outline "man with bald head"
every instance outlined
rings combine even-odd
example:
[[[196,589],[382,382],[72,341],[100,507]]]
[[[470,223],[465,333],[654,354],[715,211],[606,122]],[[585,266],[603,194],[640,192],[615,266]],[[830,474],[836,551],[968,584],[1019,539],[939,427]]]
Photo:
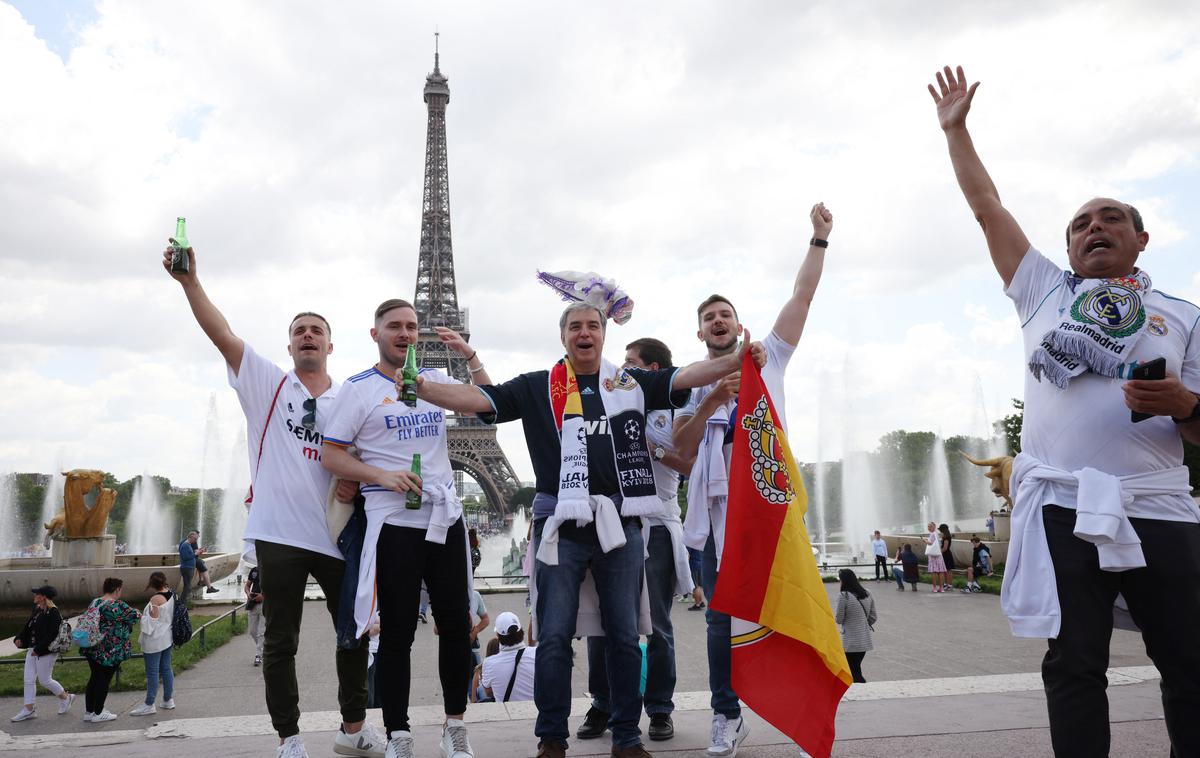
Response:
[[[984,232],[991,258],[1020,317],[1025,349],[1025,411],[1020,454],[1014,461],[1012,535],[1001,602],[1015,635],[1049,639],[1042,670],[1054,751],[1059,756],[1107,756],[1110,738],[1105,674],[1114,619],[1128,611],[1161,675],[1164,712],[1174,756],[1200,754],[1200,648],[1193,639],[1200,624],[1200,511],[1191,497],[1181,441],[1200,442],[1200,308],[1163,292],[1138,262],[1150,239],[1139,212],[1125,201],[1094,198],[1074,212],[1066,230],[1068,269],[1064,270],[1034,248],[1000,199],[964,125],[978,83],[969,86],[961,66],[954,73],[947,66],[930,88],[960,188]]]

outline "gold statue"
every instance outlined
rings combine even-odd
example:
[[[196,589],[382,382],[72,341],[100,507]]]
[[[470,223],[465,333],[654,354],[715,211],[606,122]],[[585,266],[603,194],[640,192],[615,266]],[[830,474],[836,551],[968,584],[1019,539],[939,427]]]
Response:
[[[49,535],[60,534],[67,537],[99,537],[105,533],[108,518],[117,495],[116,491],[102,486],[105,474],[98,470],[75,469],[64,473],[66,480],[64,490],[64,508],[57,513],[52,520],[44,525]],[[95,504],[89,508],[84,498],[94,490],[99,490]]]
[[[972,458],[964,452],[960,451],[964,458],[975,465],[983,467],[991,467],[985,475],[992,480],[991,490],[995,496],[1004,500],[1009,511],[1012,509],[1012,501],[1010,495],[1010,482],[1014,458],[1010,456],[1003,456],[981,460],[977,460]]]

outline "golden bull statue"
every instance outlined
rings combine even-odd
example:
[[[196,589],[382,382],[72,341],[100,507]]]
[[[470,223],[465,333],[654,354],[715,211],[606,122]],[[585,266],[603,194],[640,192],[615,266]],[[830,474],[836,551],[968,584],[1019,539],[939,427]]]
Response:
[[[990,467],[985,475],[991,480],[991,490],[995,496],[1004,500],[1008,510],[1012,510],[1012,502],[1010,494],[1010,482],[1014,460],[1012,456],[1003,456],[981,460],[974,459],[965,453],[961,451],[959,452],[972,464],[983,467]]]
[[[104,535],[109,515],[118,494],[115,490],[103,487],[104,472],[96,470],[75,469],[64,473],[66,480],[64,490],[64,507],[44,526],[50,535],[59,534],[68,537],[98,537]],[[93,505],[89,507],[86,502],[86,496],[94,491],[98,491]]]

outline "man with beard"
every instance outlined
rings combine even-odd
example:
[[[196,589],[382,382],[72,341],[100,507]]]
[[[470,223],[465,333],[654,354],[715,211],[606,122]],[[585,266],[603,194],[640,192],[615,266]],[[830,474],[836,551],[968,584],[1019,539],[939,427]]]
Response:
[[[299,733],[299,695],[295,668],[306,584],[310,574],[319,582],[335,626],[345,563],[327,525],[325,508],[331,479],[319,461],[323,424],[340,386],[327,375],[327,359],[333,348],[328,321],[317,313],[299,312],[290,322],[288,351],[295,365],[287,372],[258,354],[236,334],[199,284],[194,250],[188,248],[189,273],[172,272],[170,247],[164,253],[163,266],[182,287],[197,322],[227,362],[230,385],[234,388],[246,417],[252,483],[244,539],[251,544],[260,571],[266,626],[263,654],[263,674],[268,712],[281,741],[276,758],[305,758],[307,754]],[[344,755],[382,757],[384,738],[365,722],[367,649],[363,646],[356,650],[336,649],[339,703],[344,724],[335,739],[335,750]],[[339,482],[337,497],[345,502],[352,498],[357,482]]]
[[[1069,270],[1063,270],[1033,247],[999,195],[975,148],[965,123],[978,83],[969,86],[962,68],[945,68],[929,87],[960,189],[984,232],[989,253],[1021,320],[1026,365],[1022,451],[1013,462],[1010,487],[1013,499],[1012,533],[1002,590],[1002,606],[1015,635],[1049,640],[1042,668],[1053,748],[1057,756],[1105,756],[1111,747],[1106,673],[1116,603],[1122,597],[1160,674],[1164,714],[1174,756],[1200,756],[1200,649],[1194,639],[1200,623],[1200,511],[1191,496],[1181,440],[1200,443],[1200,307],[1163,293],[1137,263],[1150,238],[1137,209],[1110,197],[1090,200],[1075,212],[1065,231]],[[1142,378],[1143,368],[1157,363],[1162,373]]]
[[[740,371],[713,384],[693,391],[689,404],[675,415],[674,444],[681,457],[694,458],[688,489],[688,510],[683,530],[688,546],[703,550],[702,584],[711,604],[706,613],[710,690],[713,715],[709,756],[731,758],[749,732],[731,682],[730,617],[712,609],[711,600],[716,586],[724,539],[728,468],[732,451],[733,429],[729,422],[736,417],[736,395],[740,381]],[[795,281],[792,294],[779,313],[771,333],[763,341],[768,360],[761,374],[786,431],[784,372],[800,338],[823,270],[824,255],[832,225],[832,213],[819,202],[809,212],[814,234]],[[709,359],[733,354],[743,329],[733,305],[724,296],[713,294],[697,307],[699,329],[696,336],[706,344]]]
[[[483,414],[499,422],[521,419],[536,478],[534,512],[536,612],[539,642],[535,678],[536,726],[540,758],[562,758],[566,753],[571,697],[571,640],[577,633],[605,635],[612,708],[613,755],[623,758],[646,756],[638,727],[641,709],[638,619],[644,564],[641,516],[662,515],[645,434],[646,412],[680,407],[687,400],[688,388],[709,384],[738,369],[745,347],[716,359],[658,371],[620,368],[602,359],[612,296],[601,304],[579,301],[568,306],[559,319],[560,340],[567,353],[552,369],[523,374],[503,384],[477,388],[422,382],[418,393],[423,399],[458,412]],[[593,580],[599,618],[581,615],[581,586],[589,570]],[[595,291],[599,277],[582,275]],[[762,363],[761,346],[753,346],[753,356]]]
[[[358,637],[367,634],[378,612],[380,628],[375,687],[381,701],[388,738],[386,758],[412,758],[414,751],[408,712],[411,672],[410,653],[418,618],[411,612],[420,604],[422,581],[427,589],[439,634],[438,666],[446,721],[442,729],[441,748],[444,758],[470,758],[473,754],[463,720],[472,673],[469,569],[466,534],[448,453],[444,410],[419,399],[413,407],[397,401],[397,385],[409,346],[416,343],[419,331],[416,311],[409,302],[393,298],[377,307],[371,337],[377,343],[379,359],[374,366],[348,379],[331,411],[326,430],[323,464],[333,474],[363,482],[367,525],[363,543],[355,610]],[[446,344],[465,358],[473,380],[489,381],[477,353],[455,332],[439,327],[438,333]],[[439,370],[423,368],[419,374],[427,384],[458,382]],[[412,472],[415,457],[420,456],[420,474]],[[353,444],[362,459],[356,459],[347,449]]]

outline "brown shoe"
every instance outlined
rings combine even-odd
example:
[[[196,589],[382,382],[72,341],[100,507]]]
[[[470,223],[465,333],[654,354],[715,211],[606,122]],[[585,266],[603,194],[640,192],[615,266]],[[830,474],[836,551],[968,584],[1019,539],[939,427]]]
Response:
[[[623,748],[613,747],[611,754],[612,758],[652,758],[652,755],[645,750],[643,744],[639,744]]]
[[[553,740],[551,741],[545,741],[539,744],[536,758],[565,758],[566,754],[566,749],[564,745],[561,741]]]

